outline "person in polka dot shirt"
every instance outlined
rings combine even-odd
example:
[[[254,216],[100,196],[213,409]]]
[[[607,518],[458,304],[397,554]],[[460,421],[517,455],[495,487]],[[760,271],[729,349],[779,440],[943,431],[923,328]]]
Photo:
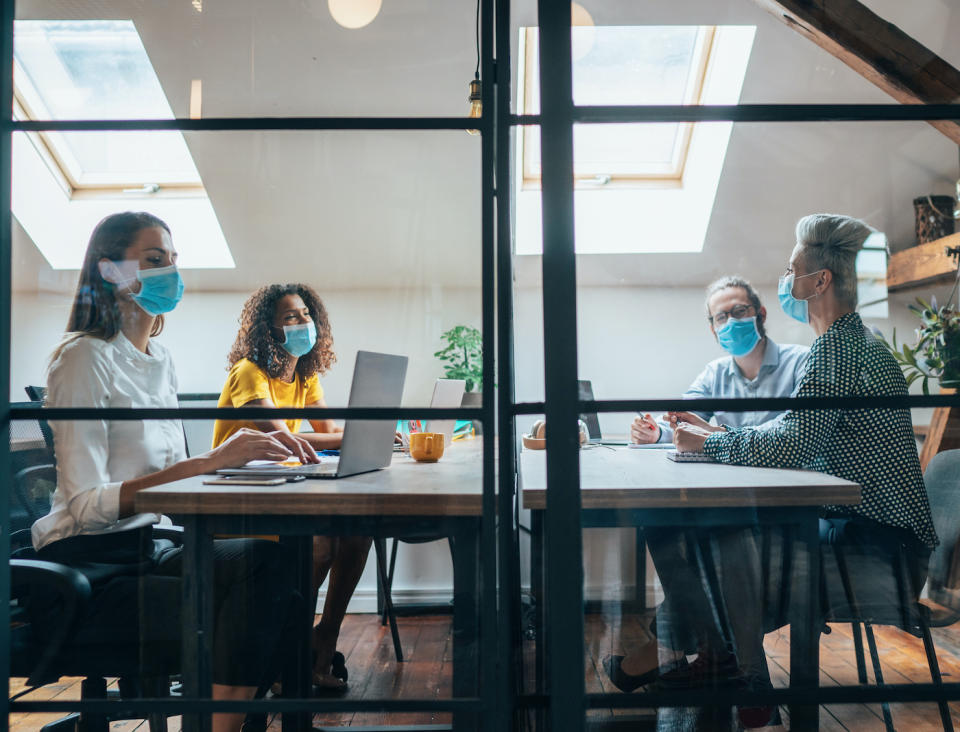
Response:
[[[820,524],[821,543],[849,547],[873,557],[887,556],[892,547],[903,547],[917,592],[925,580],[930,550],[937,544],[908,409],[881,408],[853,410],[791,410],[769,425],[714,431],[679,421],[673,438],[679,451],[704,452],[721,462],[752,466],[812,469],[854,481],[862,485],[862,502],[853,506],[822,506]],[[817,336],[796,392],[797,397],[859,397],[907,395],[907,386],[901,370],[887,349],[864,326],[856,311],[856,255],[872,229],[861,221],[846,216],[817,214],[800,219],[796,228],[797,242],[779,286],[780,304],[787,314],[810,325]],[[761,529],[749,528],[695,532],[701,541],[708,533],[721,578],[723,601],[736,651],[733,658],[700,581],[689,532],[665,530],[648,532],[648,544],[666,593],[681,622],[697,628],[701,653],[695,662],[666,676],[695,684],[725,674],[770,684],[762,646],[763,633],[782,623],[784,608],[771,609],[763,600],[780,596],[779,587],[786,581],[781,565],[774,561],[762,570],[760,559]],[[868,577],[872,586],[893,586],[893,569],[881,563],[881,576]],[[782,537],[779,528],[763,529],[776,544]]]

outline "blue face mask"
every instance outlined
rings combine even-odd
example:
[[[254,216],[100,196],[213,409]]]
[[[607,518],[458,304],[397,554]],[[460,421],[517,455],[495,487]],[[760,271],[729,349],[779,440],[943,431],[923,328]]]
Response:
[[[780,277],[778,288],[778,298],[782,309],[786,314],[800,322],[805,323],[809,322],[808,304],[807,299],[800,300],[794,297],[792,293],[795,279],[795,274],[791,274]],[[819,273],[819,271],[800,276],[800,278],[811,276]]]
[[[285,337],[282,347],[293,356],[298,358],[310,352],[316,342],[317,336],[314,322],[290,326],[283,326]]]
[[[720,346],[734,357],[744,356],[752,351],[760,340],[760,336],[755,317],[739,319],[729,318],[716,332],[717,339]]]
[[[154,316],[170,312],[174,309],[181,300],[184,290],[184,283],[176,265],[171,265],[167,267],[137,271],[137,278],[141,283],[141,288],[139,292],[130,294],[134,301],[147,313]]]

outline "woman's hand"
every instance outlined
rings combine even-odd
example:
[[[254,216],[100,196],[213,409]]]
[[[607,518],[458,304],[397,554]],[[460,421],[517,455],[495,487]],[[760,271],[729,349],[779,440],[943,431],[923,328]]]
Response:
[[[650,414],[636,416],[631,425],[631,442],[638,444],[649,444],[657,442],[661,433],[661,428],[654,420]]]
[[[722,431],[721,427],[712,425],[697,415],[691,412],[681,411],[683,412],[667,412],[667,419],[672,428],[675,429],[678,423],[684,423],[698,427],[709,432]]]
[[[294,455],[291,450],[270,434],[246,428],[242,428],[228,438],[224,443],[210,451],[206,456],[210,463],[208,472],[213,472],[217,469],[223,468],[240,467],[253,460],[260,460],[281,461],[291,459]]]
[[[304,438],[285,430],[277,430],[267,434],[279,442],[291,452],[293,457],[299,459],[302,464],[319,463],[320,459],[309,442]]]
[[[713,430],[705,429],[699,426],[681,421],[674,426],[674,443],[678,452],[702,452],[704,444],[707,438],[711,434]]]

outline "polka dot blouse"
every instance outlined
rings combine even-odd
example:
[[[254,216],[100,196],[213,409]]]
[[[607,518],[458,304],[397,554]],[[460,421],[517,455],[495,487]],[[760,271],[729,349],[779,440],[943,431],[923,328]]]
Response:
[[[703,450],[722,462],[753,466],[813,469],[859,483],[862,487],[862,502],[854,506],[823,506],[823,515],[859,516],[911,531],[922,543],[931,548],[938,543],[920,467],[909,409],[879,409],[849,410],[790,410],[779,420],[762,427],[744,428],[709,435]],[[836,320],[812,345],[807,366],[797,388],[796,397],[902,396],[908,392],[901,369],[886,348],[865,329],[858,313],[849,313]]]

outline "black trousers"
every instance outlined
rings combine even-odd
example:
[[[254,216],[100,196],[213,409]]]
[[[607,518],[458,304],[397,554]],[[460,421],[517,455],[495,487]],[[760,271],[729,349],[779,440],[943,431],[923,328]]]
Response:
[[[145,667],[158,665],[179,668],[182,627],[181,580],[183,566],[182,549],[163,542],[150,541],[149,556],[134,563],[111,564],[108,543],[100,536],[75,536],[49,545],[38,552],[38,557],[70,565],[87,575],[94,587],[92,601],[73,641],[73,646],[137,646]],[[212,586],[214,614],[213,683],[238,686],[260,686],[275,679],[279,667],[278,648],[296,598],[291,561],[280,543],[254,539],[214,540]],[[56,622],[55,614],[46,621]]]

